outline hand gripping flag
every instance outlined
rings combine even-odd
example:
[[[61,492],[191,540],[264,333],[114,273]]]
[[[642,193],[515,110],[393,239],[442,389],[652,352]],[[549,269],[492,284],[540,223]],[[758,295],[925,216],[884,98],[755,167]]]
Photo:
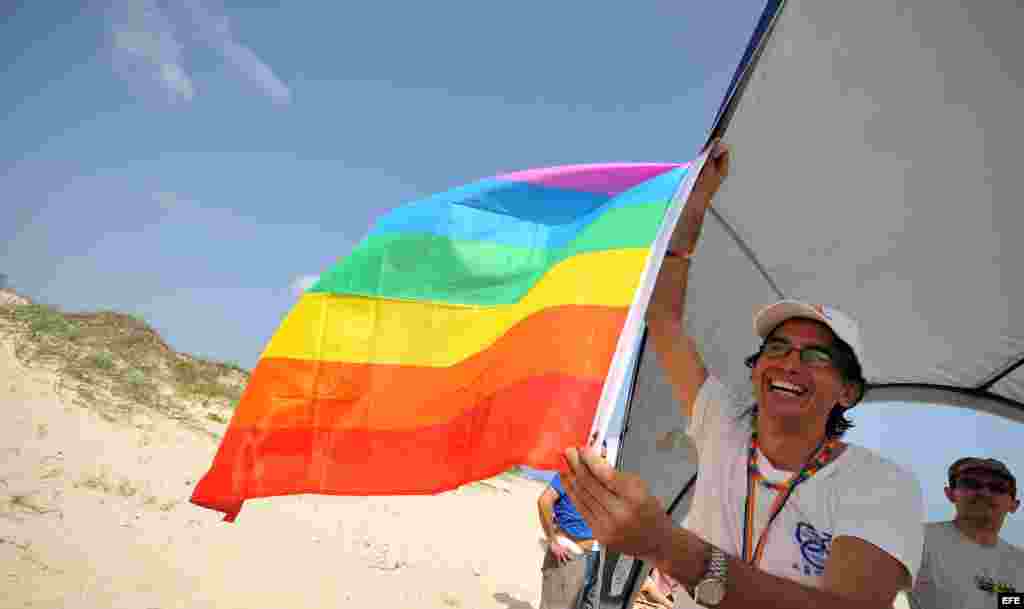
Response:
[[[246,499],[293,494],[385,495],[437,493],[498,474],[519,463],[545,469],[562,469],[560,453],[566,446],[586,444],[601,402],[601,439],[623,378],[633,336],[639,331],[654,277],[663,255],[679,206],[670,205],[674,197],[685,199],[693,179],[685,164],[603,164],[524,171],[484,180],[399,207],[381,217],[367,237],[302,295],[262,352],[211,466],[194,491],[192,503],[223,512],[232,522]]]

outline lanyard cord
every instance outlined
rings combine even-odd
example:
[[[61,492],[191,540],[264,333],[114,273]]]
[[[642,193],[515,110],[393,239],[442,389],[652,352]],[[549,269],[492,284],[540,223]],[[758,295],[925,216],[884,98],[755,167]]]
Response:
[[[823,467],[835,459],[839,441],[835,438],[825,438],[819,443],[811,457],[794,476],[782,484],[769,482],[771,488],[781,491],[773,503],[770,516],[755,545],[753,539],[755,524],[753,520],[756,509],[756,494],[758,482],[764,479],[757,465],[757,455],[758,447],[756,427],[752,433],[747,468],[747,491],[744,511],[743,530],[743,545],[741,559],[755,566],[761,561],[768,532],[775,520],[798,485],[812,476]]]

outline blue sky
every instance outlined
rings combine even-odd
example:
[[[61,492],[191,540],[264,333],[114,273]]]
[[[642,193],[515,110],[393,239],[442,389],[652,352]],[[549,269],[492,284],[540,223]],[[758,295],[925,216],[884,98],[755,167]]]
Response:
[[[584,2],[524,2],[502,8],[490,3],[325,3],[300,9],[266,8],[190,0],[118,1],[62,10],[49,3],[24,3],[4,22],[0,44],[5,86],[0,91],[0,184],[7,221],[0,225],[2,271],[29,296],[69,308],[115,308],[144,316],[178,349],[251,366],[294,297],[297,279],[320,272],[349,251],[384,209],[498,172],[565,163],[618,160],[690,160],[698,150],[761,7],[751,0],[683,10],[674,2],[651,1],[602,8]]]
[[[327,3],[280,6],[202,0],[94,1],[83,3],[18,3],[0,19],[0,134],[0,270],[21,293],[68,310],[114,309],[144,316],[176,349],[252,367],[278,322],[296,300],[298,286],[346,254],[380,213],[406,201],[504,171],[569,163],[690,160],[700,147],[763,4],[752,0],[690,3],[650,0],[616,3],[526,1],[517,3]],[[917,417],[902,407],[862,414],[858,440],[906,458],[925,481],[960,453],[940,451],[934,438],[986,448],[1011,461],[1009,426],[972,413]],[[948,516],[940,485],[929,497],[934,518]],[[1010,538],[1024,544],[1024,528],[1011,521]]]

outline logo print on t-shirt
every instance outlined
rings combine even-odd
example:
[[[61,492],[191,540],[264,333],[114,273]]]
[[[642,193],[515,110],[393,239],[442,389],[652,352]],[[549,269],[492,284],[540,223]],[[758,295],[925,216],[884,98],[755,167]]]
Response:
[[[800,549],[802,560],[799,569],[806,576],[820,576],[824,574],[825,563],[829,555],[833,535],[829,532],[819,532],[811,523],[799,522],[796,528],[795,539]]]

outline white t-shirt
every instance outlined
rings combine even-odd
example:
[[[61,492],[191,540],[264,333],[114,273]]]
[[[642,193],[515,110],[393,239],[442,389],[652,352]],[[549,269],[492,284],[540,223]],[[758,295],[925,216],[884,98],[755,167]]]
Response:
[[[1024,591],[1024,551],[1000,539],[995,546],[984,546],[976,543],[964,536],[951,521],[925,524],[925,542],[924,557],[920,573],[910,598],[910,605],[916,609],[978,609],[996,607],[996,591],[987,591],[978,586],[981,581],[1013,587],[1018,592]]]
[[[914,578],[920,566],[923,541],[924,501],[919,482],[909,471],[863,447],[850,444],[840,456],[796,487],[769,531],[759,568],[765,572],[812,587],[822,588],[824,569],[834,537],[853,536],[867,541],[899,560]],[[709,375],[697,397],[687,434],[694,440],[699,456],[699,471],[693,502],[683,526],[733,556],[741,555],[749,444],[751,435],[750,417],[741,416],[747,406],[741,406],[718,379]],[[755,544],[766,523],[777,492],[763,485],[757,491],[754,538]],[[778,482],[786,481],[792,473],[778,471],[760,454],[759,469],[767,479]],[[695,607],[687,593],[677,594],[676,607]]]

